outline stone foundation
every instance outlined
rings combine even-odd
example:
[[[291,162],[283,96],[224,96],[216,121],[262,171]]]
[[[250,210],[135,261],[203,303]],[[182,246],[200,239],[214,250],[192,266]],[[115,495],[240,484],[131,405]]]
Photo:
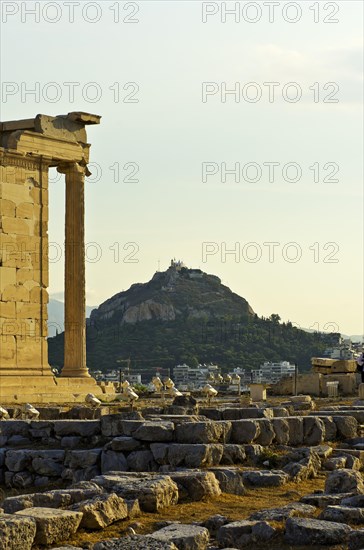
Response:
[[[110,395],[114,393],[113,385],[100,387],[93,378],[60,378],[52,376],[34,376],[30,377],[22,376],[0,376],[0,401],[1,405],[22,404],[29,402],[35,404],[84,403],[87,394],[91,393],[98,397]]]
[[[168,416],[157,419],[126,419],[124,414],[103,415],[96,420],[45,420],[31,421],[9,420],[0,422],[0,482],[8,486],[21,488],[46,485],[52,482],[62,480],[76,482],[90,479],[97,475],[115,471],[148,472],[168,472],[180,468],[211,468],[223,465],[240,464],[246,460],[257,461],[265,446],[282,445],[297,447],[319,446],[326,442],[357,437],[360,425],[355,416],[361,421],[364,410],[336,411],[331,417],[326,411],[320,416],[289,416],[269,418],[256,418],[225,421],[190,421],[194,417],[182,416],[171,421]]]

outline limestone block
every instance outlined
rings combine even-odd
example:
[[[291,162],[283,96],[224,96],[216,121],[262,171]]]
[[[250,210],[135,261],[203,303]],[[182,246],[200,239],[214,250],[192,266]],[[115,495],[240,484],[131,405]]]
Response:
[[[363,493],[358,495],[352,496],[348,496],[342,499],[341,502],[342,506],[355,507],[353,508],[359,507],[364,509],[364,497]]]
[[[20,320],[21,319],[36,319],[47,318],[47,309],[45,305],[41,306],[40,303],[22,302],[16,302],[16,318]]]
[[[133,451],[141,447],[142,443],[132,437],[128,436],[119,436],[121,437],[117,437],[112,440],[110,445],[112,450],[117,451]]]
[[[0,259],[3,267],[6,261],[10,258],[11,254],[17,252],[16,237],[15,235],[11,235],[0,232]],[[6,267],[11,267],[10,265]]]
[[[29,291],[25,287],[21,285],[10,284],[5,287],[2,293],[2,301],[23,302],[29,302]]]
[[[0,468],[3,468],[5,461],[5,449],[0,449]],[[4,436],[0,436],[5,440],[6,438]]]
[[[13,302],[4,302],[0,301],[0,317],[3,318],[13,318],[13,320],[16,316],[16,312],[15,303]]]
[[[8,251],[3,259],[3,265],[6,267],[11,267],[19,269],[28,267],[29,269],[32,265],[32,257],[31,253],[26,252],[22,251],[16,251],[12,252]]]
[[[126,435],[131,436],[125,432],[123,424],[125,419],[125,416],[121,414],[109,414],[101,417],[101,430],[102,434],[106,437],[110,437],[110,436],[114,437],[120,435]],[[141,414],[137,413],[136,416],[140,419],[142,418]]]
[[[345,468],[346,463],[346,459],[345,455],[340,457],[333,457],[328,459],[323,463],[323,467],[328,470],[333,471],[333,470]]]
[[[220,467],[211,469],[218,481],[222,492],[230,494],[242,495],[246,494],[246,490],[244,486],[243,474],[240,470],[233,468],[223,468]]]
[[[81,527],[88,529],[103,529],[115,522],[128,518],[128,507],[124,499],[118,496],[114,493],[96,496],[92,499],[81,502],[72,506],[72,510],[82,512],[83,516],[81,523]]]
[[[34,208],[33,204],[29,203],[20,203],[16,208],[16,217],[19,218],[30,219],[34,219]]]
[[[294,545],[312,546],[329,545],[336,545],[347,542],[351,528],[346,524],[328,521],[322,521],[317,519],[295,518],[289,518],[286,523],[285,541]]]
[[[224,444],[223,455],[221,459],[221,464],[227,465],[232,464],[240,464],[244,462],[246,458],[245,450],[243,446],[238,444]]]
[[[265,446],[270,446],[273,441],[275,437],[275,433],[271,420],[265,419],[260,419],[256,421],[258,422],[260,427],[260,431],[259,435],[256,440],[257,443],[262,445]]]
[[[2,263],[4,267],[36,269],[40,270],[40,259],[47,260],[48,256],[48,239],[44,237],[41,248],[41,241],[40,237],[30,236],[0,234],[1,256]],[[18,282],[22,282],[21,278]],[[45,261],[43,266],[46,266]],[[44,250],[43,254],[40,253]]]
[[[303,417],[297,417],[291,416],[293,417],[286,417],[285,420],[287,421],[289,428],[289,438],[288,445],[294,446],[303,444],[303,439],[304,435],[303,430]]]
[[[102,451],[101,460],[101,472],[104,473],[112,471],[125,471],[129,469],[126,459],[123,453],[110,450]]]
[[[15,166],[9,165],[8,166],[4,166],[3,177],[5,181],[10,183],[14,184],[16,180],[16,174],[17,170],[16,170]],[[20,171],[21,173],[21,168]]]
[[[258,522],[246,520],[242,520],[229,523],[220,527],[217,534],[217,538],[220,548],[230,548],[237,547],[242,548],[246,546],[253,548],[251,535],[253,526]]]
[[[214,498],[220,496],[221,490],[217,478],[213,472],[201,471],[190,471],[171,472],[170,476],[177,485],[179,493],[179,500],[191,499],[193,501],[200,501],[206,498]]]
[[[272,421],[272,425],[275,432],[275,434],[276,442],[281,445],[287,445],[290,437],[289,430],[289,426],[287,420],[284,418],[273,418]]]
[[[43,493],[35,493],[11,497],[6,498],[4,501],[4,508],[7,513],[14,513],[20,510],[36,507],[57,508],[66,508],[76,503],[90,499],[98,495],[103,494],[103,490],[95,484],[88,482],[80,482],[76,487],[67,489],[54,490]]]
[[[204,550],[207,548],[209,541],[209,532],[206,528],[195,525],[187,524],[176,524],[172,524],[157,531],[151,535],[149,537],[158,541],[176,544],[177,548],[189,550]]]
[[[353,438],[358,435],[358,422],[354,417],[350,416],[333,416],[334,421],[337,429],[337,437],[340,439]]]
[[[88,450],[76,450],[68,451],[65,463],[66,466],[72,469],[79,468],[84,468],[96,465],[100,462],[101,454],[102,449],[90,449]]]
[[[245,408],[241,407],[242,408],[228,408],[222,409],[222,418],[225,420],[234,420],[249,419],[266,418],[270,418],[273,416],[272,409],[265,409],[254,407],[249,407]]]
[[[39,235],[46,235],[48,230],[48,222],[46,221],[42,221],[42,222],[34,220],[36,221],[32,222],[33,231],[34,232],[30,234]]]
[[[16,337],[17,359],[17,363],[23,367],[32,366],[40,366],[47,362],[47,353],[46,341],[42,339],[35,337],[33,338],[29,336],[27,337]]]
[[[6,436],[21,435],[25,437],[29,436],[29,429],[30,427],[28,421],[18,420],[8,420],[10,421],[0,423],[0,433],[2,436]],[[19,379],[16,380],[19,381]]]
[[[15,170],[15,167],[12,167],[14,171],[15,171],[14,178],[14,183],[21,185],[25,185],[24,184],[26,181],[26,169],[22,167],[18,166],[17,166]],[[7,167],[10,168],[12,168],[11,167]]]
[[[31,220],[27,220],[19,218],[2,216],[1,219],[2,232],[13,235],[31,235],[34,229],[34,222]]]
[[[34,280],[24,281],[24,286],[30,293],[29,298],[30,296],[30,302],[37,303],[39,303],[39,301],[37,298],[33,298],[31,292],[33,289],[34,288],[40,288],[38,283]]]
[[[144,441],[160,442],[167,441],[172,441],[174,433],[174,424],[171,422],[153,422],[147,421],[143,423],[134,431],[133,436],[136,440],[137,439]]]
[[[337,428],[335,423],[332,417],[330,416],[322,416],[321,419],[324,424],[325,428],[325,441],[334,441],[337,435]]]
[[[310,516],[315,515],[316,507],[314,506],[298,502],[296,502],[281,507],[265,509],[253,513],[249,516],[249,520],[278,521],[276,522],[286,521],[289,517],[300,516]]]
[[[78,436],[63,436],[61,440],[61,446],[65,448],[72,449],[76,449],[82,446],[82,438]]]
[[[34,475],[29,472],[18,472],[15,474],[10,474],[13,476],[11,482],[12,483],[8,483],[8,487],[14,487],[17,489],[27,489],[28,487],[32,487],[34,484]]]
[[[158,471],[158,465],[154,459],[153,453],[149,450],[145,449],[146,450],[141,450],[133,451],[128,455],[127,460],[128,469],[139,472]]]
[[[0,318],[0,334],[6,335],[17,336],[21,337],[22,336],[31,335],[33,332],[35,335],[35,322],[32,320],[21,320],[6,318]]]
[[[21,510],[32,508],[37,506],[51,508],[63,508],[72,504],[71,497],[64,490],[62,495],[53,496],[51,491],[48,493],[32,493],[24,495],[15,496],[6,498],[3,503],[6,513],[13,514]]]
[[[2,182],[4,183],[0,183],[0,194],[1,198],[11,201],[17,206],[23,203],[35,203],[35,198],[33,194],[34,190],[33,186],[29,185],[16,185],[6,182]],[[38,193],[38,204],[39,202],[39,189],[37,189]]]
[[[163,465],[168,464],[172,466],[184,466],[188,468],[194,468],[216,466],[220,463],[223,452],[223,445],[219,444],[177,444],[151,443],[150,448],[157,463]]]
[[[128,511],[128,518],[131,519],[138,517],[142,515],[138,499],[128,500],[127,498],[125,501],[127,505]]]
[[[33,274],[34,272],[34,280],[45,287],[48,287],[49,285],[49,274],[48,270],[44,270],[42,271],[39,269],[34,269]]]
[[[16,206],[14,202],[10,200],[4,199],[0,199],[0,211],[2,215],[6,216],[11,217],[15,216],[15,210]]]
[[[175,430],[176,436],[176,441],[180,443],[217,443],[222,442],[224,443],[229,441],[232,427],[232,423],[229,421],[221,421],[213,422],[210,421],[206,422],[187,422],[177,425]]]
[[[364,509],[360,507],[353,507],[341,505],[329,505],[320,515],[320,519],[337,522],[343,523],[358,524],[364,524]]]
[[[260,432],[260,426],[258,420],[242,420],[232,421],[232,433],[231,440],[232,442],[241,444],[244,443],[251,443],[259,436]]]
[[[111,422],[113,433],[112,435],[118,435],[122,434],[128,436],[133,436],[134,432],[146,421],[138,417],[137,419],[131,418],[122,418],[119,424],[118,418]],[[115,434],[115,429],[122,430]],[[101,420],[109,419],[109,415]],[[119,415],[114,415],[115,417],[119,417]]]
[[[48,205],[49,201],[48,190],[44,189],[41,190],[37,187],[32,187],[29,194],[30,196],[31,201],[28,201],[39,205],[41,204],[46,205],[44,204]]]
[[[340,504],[343,500],[352,495],[351,493],[340,493],[334,494],[318,493],[318,494],[314,493],[312,494],[304,495],[300,500],[300,501],[323,509],[332,504]]]
[[[78,435],[82,437],[90,437],[94,435],[98,435],[100,432],[100,420],[53,420],[55,434],[59,436],[68,435]]]
[[[284,471],[280,470],[253,470],[249,471],[244,471],[243,476],[244,482],[255,487],[269,487],[280,486],[286,484],[289,480],[289,476]]]
[[[349,541],[348,550],[358,550],[364,548],[364,530],[362,527],[361,529],[357,529],[353,530],[349,534]]]
[[[16,515],[24,517],[29,517],[35,520],[37,528],[35,542],[39,544],[48,545],[61,542],[69,538],[76,533],[82,519],[82,513],[65,510],[60,510],[49,508],[39,508],[36,507],[16,512]]]
[[[287,473],[292,481],[296,482],[300,482],[313,477],[316,477],[318,472],[321,467],[321,461],[319,456],[311,448],[294,451],[287,455],[288,463],[284,466],[283,471]]]
[[[36,234],[37,235],[16,235],[15,238],[17,249],[20,252],[31,253],[36,252],[40,254],[43,246],[45,248],[48,243],[48,239],[47,236],[42,237]]]
[[[308,416],[303,418],[303,432],[304,444],[311,446],[316,445],[320,445],[325,439],[325,426],[321,419],[316,417]]]
[[[104,541],[97,543],[93,546],[93,550],[137,550],[135,549],[144,550],[178,550],[176,545],[171,542],[163,542],[153,539],[149,536],[141,535],[131,535],[133,536],[128,536],[117,539],[112,539],[106,542]]]
[[[48,458],[35,457],[32,461],[32,470],[39,475],[50,477],[54,477],[58,478],[61,477],[63,470],[63,465],[55,461]]]
[[[48,222],[49,220],[49,209],[48,204],[34,204],[34,219],[37,220],[41,220],[44,222]]]
[[[31,268],[20,268],[16,270],[16,284],[21,285],[22,285],[27,281],[33,281],[37,282],[34,277],[34,270]]]
[[[101,473],[99,467],[95,466],[94,466],[85,469],[81,469],[74,471],[70,470],[66,470],[64,471],[68,474],[69,473],[73,476],[66,479],[71,479],[75,483],[89,480],[98,475]]]
[[[31,550],[36,534],[36,522],[31,518],[24,518],[6,514],[0,514],[0,550]]]
[[[345,467],[350,469],[357,470],[361,470],[363,463],[361,459],[350,454],[346,454],[348,455],[345,455],[346,461]]]
[[[140,504],[141,509],[147,512],[158,512],[170,506],[177,504],[178,500],[178,487],[169,476],[152,473],[129,473],[118,473],[108,474],[96,477],[92,481],[104,488],[112,491],[126,499],[138,499]]]
[[[8,267],[0,266],[0,293],[3,293],[5,289],[9,286],[14,286],[16,283],[16,270],[17,269]],[[5,300],[3,301],[7,301],[9,300]]]
[[[25,470],[30,466],[32,459],[32,454],[30,450],[26,450],[20,449],[22,450],[7,450],[5,458],[5,464],[8,469],[12,472],[19,472]]]
[[[6,335],[8,336],[0,336],[0,367],[11,366],[15,365],[16,361],[16,341],[14,336]]]
[[[326,479],[325,486],[325,492],[331,494],[351,492],[351,493],[362,494],[364,493],[364,485],[361,473],[353,470],[342,469],[338,469],[333,471],[329,473]]]
[[[30,289],[30,301],[34,303],[38,303],[47,304],[49,301],[49,296],[48,292],[45,288],[41,288],[37,282],[36,281],[32,281],[25,285],[29,287],[29,285],[34,283],[33,287]],[[46,315],[45,319],[46,318],[48,318],[47,311],[46,307],[44,310],[43,316]]]

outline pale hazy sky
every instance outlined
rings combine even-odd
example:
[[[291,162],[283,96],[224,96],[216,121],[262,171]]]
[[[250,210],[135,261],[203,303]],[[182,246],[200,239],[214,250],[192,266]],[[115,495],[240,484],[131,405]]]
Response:
[[[363,188],[362,35],[363,7],[361,1],[311,2],[245,2],[149,1],[135,2],[2,2],[1,45],[1,120],[29,118],[39,113],[54,115],[80,110],[103,115],[101,126],[89,128],[94,177],[87,183],[86,238],[88,245],[87,280],[87,304],[96,305],[135,282],[148,281],[159,266],[165,270],[173,257],[218,276],[234,291],[246,298],[259,316],[274,313],[301,326],[354,334],[363,333]],[[63,290],[64,181],[50,182],[50,231],[51,251],[51,294],[58,298]],[[225,169],[238,168],[240,173],[221,175]],[[237,9],[224,21],[224,9]],[[238,94],[222,94],[224,88]],[[237,254],[223,254],[235,248]]]

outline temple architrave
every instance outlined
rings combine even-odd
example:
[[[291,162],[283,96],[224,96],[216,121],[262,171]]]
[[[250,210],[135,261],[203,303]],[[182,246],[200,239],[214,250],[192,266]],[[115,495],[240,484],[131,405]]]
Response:
[[[101,388],[89,374],[86,363],[85,292],[84,192],[85,177],[88,173],[89,148],[85,126],[100,123],[100,116],[79,112],[73,112],[66,115],[53,117],[40,114],[33,119],[0,123],[0,404],[32,402],[36,403],[55,402],[82,402],[87,393],[101,394],[113,390],[107,387]],[[49,276],[48,253],[48,169],[55,166],[59,172],[65,175],[65,335],[64,364],[60,378],[54,376],[48,363],[47,334],[47,312]]]

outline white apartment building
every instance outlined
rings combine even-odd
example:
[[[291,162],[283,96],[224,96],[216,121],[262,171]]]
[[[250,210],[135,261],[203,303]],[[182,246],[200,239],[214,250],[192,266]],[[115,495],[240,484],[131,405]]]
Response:
[[[257,369],[252,369],[252,383],[276,383],[281,379],[286,376],[294,376],[295,370],[295,365],[291,364],[287,361],[276,362],[278,363],[269,362],[265,362]]]
[[[215,376],[221,373],[221,369],[216,365],[199,365],[195,368],[190,367],[185,364],[179,365],[173,368],[173,379],[175,386],[179,389],[185,390],[190,389],[196,389],[204,385],[208,380],[211,375]]]

